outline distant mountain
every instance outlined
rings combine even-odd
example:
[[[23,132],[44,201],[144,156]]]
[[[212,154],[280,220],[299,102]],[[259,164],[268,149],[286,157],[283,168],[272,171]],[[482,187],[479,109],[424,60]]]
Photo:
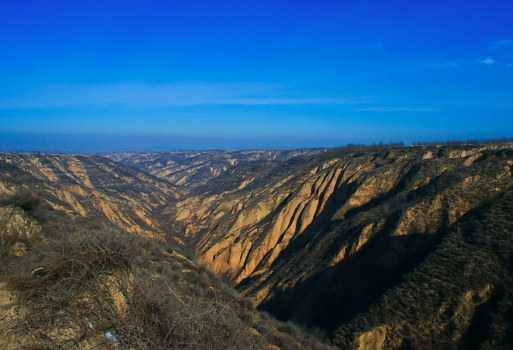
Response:
[[[233,166],[253,161],[283,161],[293,157],[302,156],[308,157],[325,151],[327,150],[322,148],[311,149],[273,150],[251,151],[187,151],[148,153],[111,153],[102,155],[111,160],[143,170],[161,179],[164,179],[175,185],[185,188],[191,189],[204,184],[211,179],[225,171]]]

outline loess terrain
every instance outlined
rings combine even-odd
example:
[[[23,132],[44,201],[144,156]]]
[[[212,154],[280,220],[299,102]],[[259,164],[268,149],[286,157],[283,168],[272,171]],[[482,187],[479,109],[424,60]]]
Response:
[[[253,161],[265,160],[268,161],[282,161],[293,157],[302,156],[311,156],[319,153],[325,151],[325,149],[294,149],[290,150],[241,151],[188,151],[166,152],[140,153],[118,153],[104,154],[103,156],[114,161],[133,167],[140,169],[157,177],[168,181],[173,184],[185,188],[194,188],[207,182],[233,166]]]
[[[456,348],[468,345],[510,344],[511,329],[486,331],[507,326],[503,307],[510,307],[511,275],[511,246],[505,237],[511,237],[513,220],[506,199],[513,187],[513,150],[508,146],[415,147],[366,151],[331,151],[310,159],[293,159],[280,163],[251,163],[231,169],[196,190],[195,194],[178,202],[169,213],[182,237],[195,240],[200,260],[237,287],[241,294],[250,297],[262,308],[284,320],[288,319],[327,331],[340,348]],[[493,299],[497,316],[487,319],[480,337],[474,340],[475,328],[480,322],[480,310]],[[501,228],[487,231],[486,220],[492,221]]]
[[[55,210],[40,196],[25,191],[4,199],[0,211],[2,229],[0,237],[0,348],[5,349],[223,349],[329,349],[310,336],[303,336],[295,326],[278,322],[267,314],[258,312],[251,300],[241,298],[210,270],[182,255],[179,247],[163,239],[151,238],[104,226],[93,228],[78,224],[64,213]]]
[[[43,192],[47,201],[56,209],[64,211],[80,220],[84,220],[94,218],[97,222],[110,223],[129,232],[161,234],[169,233],[167,227],[160,215],[161,208],[175,202],[186,193],[169,183],[133,168],[127,167],[102,157],[73,155],[15,154],[1,154],[0,159],[0,195],[11,195],[22,188]]]
[[[143,271],[148,264],[157,270],[161,288],[168,277],[189,282],[178,284],[192,286],[204,283],[205,290],[186,303],[204,303],[203,296],[220,282],[202,266],[207,266],[258,307],[281,320],[303,325],[340,349],[484,349],[513,347],[513,146],[509,144],[471,146],[432,146],[350,150],[230,151],[110,154],[105,157],[85,156],[18,154],[0,154],[0,192],[7,197],[29,187],[44,197],[46,206],[79,228],[95,232],[91,237],[118,237],[111,232],[121,232],[138,247],[152,243],[154,248],[136,248],[144,263],[129,259],[122,271]],[[248,345],[233,347],[240,348],[273,346],[284,349],[321,346],[312,339],[300,338],[297,330],[284,332],[273,326],[261,332],[261,314],[255,318],[240,335]],[[32,243],[14,239],[9,241],[9,255],[35,262],[22,271],[5,269],[4,292],[14,293],[12,276],[23,276],[25,283],[48,286],[50,274],[29,272],[50,260],[30,256],[28,248]],[[62,230],[61,224],[50,224],[12,199],[3,206],[18,213],[18,221],[38,242]],[[180,301],[192,292],[184,287],[177,300],[165,288],[158,290],[156,299]],[[123,334],[130,328],[115,328],[124,322],[113,316],[115,320],[107,329]],[[134,277],[124,272],[123,288],[129,288]],[[197,263],[186,257],[190,246],[194,246]],[[272,343],[267,330],[277,338],[281,334],[289,338]],[[219,309],[230,300],[225,299],[222,303],[199,310]],[[135,345],[144,340],[126,335]],[[189,279],[187,269],[196,271],[193,281]],[[226,294],[243,303],[249,303],[234,294]],[[197,276],[203,273],[209,275],[200,283]],[[239,311],[234,311],[237,319],[246,319]],[[77,231],[76,236],[86,241],[84,234]],[[251,332],[257,337],[243,338]]]

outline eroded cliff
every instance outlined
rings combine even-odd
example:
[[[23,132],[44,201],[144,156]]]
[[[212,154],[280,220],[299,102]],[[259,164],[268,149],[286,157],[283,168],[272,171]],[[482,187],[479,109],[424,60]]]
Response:
[[[431,254],[443,248],[443,242],[457,226],[465,222],[485,205],[508,192],[512,185],[513,151],[509,145],[493,146],[416,147],[364,152],[332,151],[311,159],[297,159],[278,164],[265,162],[237,166],[195,190],[195,195],[178,202],[168,213],[174,218],[175,227],[184,237],[196,239],[201,260],[238,287],[241,293],[254,299],[261,308],[272,312],[282,319],[290,319],[333,332],[367,311],[428,259]],[[462,324],[457,332],[463,337],[469,325]],[[474,290],[483,295],[486,285]],[[440,289],[434,288],[432,293],[441,293]]]

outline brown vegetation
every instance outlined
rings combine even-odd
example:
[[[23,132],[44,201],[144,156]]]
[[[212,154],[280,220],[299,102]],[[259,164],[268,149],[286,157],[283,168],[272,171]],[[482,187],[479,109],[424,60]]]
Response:
[[[19,207],[24,210],[28,212],[32,212],[41,206],[43,202],[43,197],[42,193],[36,192],[33,190],[25,189],[21,189],[17,191],[11,196],[4,198],[2,203],[4,206],[8,205],[12,205],[16,207]]]
[[[342,348],[357,348],[364,343],[370,343],[380,338],[382,343],[396,344],[385,348],[392,349],[405,348],[416,349],[509,349],[513,347],[513,239],[513,187],[468,215],[449,231],[440,244],[439,248],[398,284],[383,295],[381,299],[366,312],[359,315],[336,331],[335,342]]]
[[[0,346],[5,349],[109,348],[140,349],[270,349],[274,346],[284,349],[324,348],[319,342],[308,336],[304,336],[255,310],[252,301],[241,298],[215,276],[212,271],[184,257],[176,247],[166,242],[109,228],[89,230],[60,215],[60,226],[43,222],[44,235],[22,238],[26,248],[23,254],[2,254],[0,269]],[[43,203],[41,197],[24,192],[6,200],[3,209],[11,212],[10,227],[16,222],[12,216],[26,215],[16,211],[16,204],[27,208],[30,201],[32,212]],[[4,252],[18,243],[15,236],[3,242]],[[4,230],[0,234],[3,239]]]

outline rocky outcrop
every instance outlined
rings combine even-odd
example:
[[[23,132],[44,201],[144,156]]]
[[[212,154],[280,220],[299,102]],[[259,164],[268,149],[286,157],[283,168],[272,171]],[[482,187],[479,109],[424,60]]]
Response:
[[[0,249],[0,262],[3,256],[13,255],[19,257],[25,255],[27,248],[26,242],[42,237],[42,229],[39,223],[25,211],[18,207],[15,207],[11,205],[11,206],[0,207],[0,242],[2,243]]]

